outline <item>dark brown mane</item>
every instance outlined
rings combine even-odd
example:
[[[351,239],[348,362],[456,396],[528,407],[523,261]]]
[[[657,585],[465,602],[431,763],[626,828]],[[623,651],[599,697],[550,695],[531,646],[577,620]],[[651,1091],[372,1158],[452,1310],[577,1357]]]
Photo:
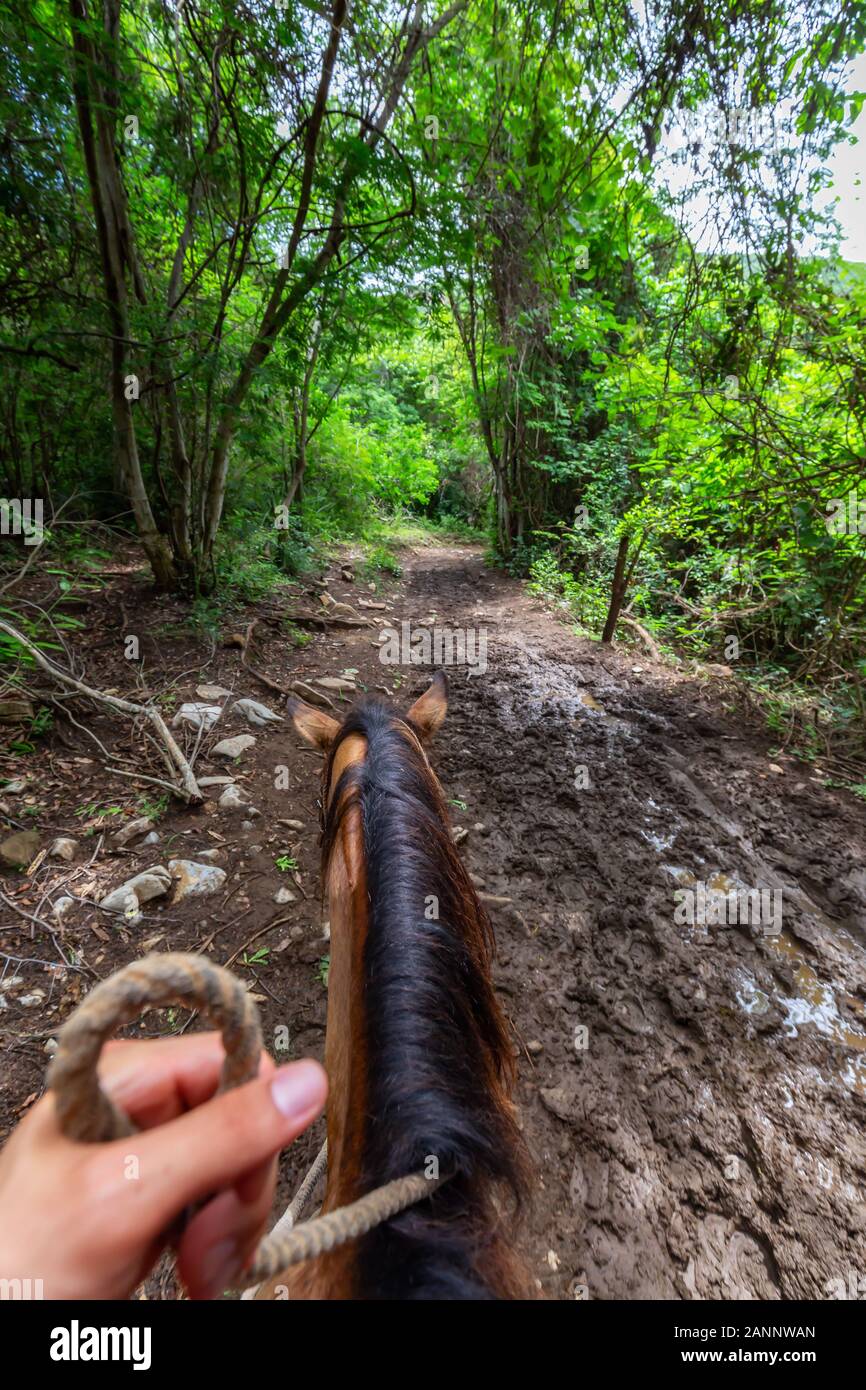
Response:
[[[357,1297],[482,1299],[525,1293],[502,1236],[501,1197],[519,1201],[523,1185],[522,1145],[508,1098],[514,1057],[489,977],[493,931],[451,838],[445,802],[411,728],[380,700],[370,699],[351,710],[330,751],[323,777],[328,788],[336,750],[346,737],[359,734],[368,742],[365,762],[349,767],[332,793],[323,825],[323,858],[326,867],[347,806],[356,804],[361,812],[369,903],[364,973],[368,1092],[364,1142],[365,1186],[373,1187],[438,1161],[440,1173],[454,1175],[431,1199],[390,1220],[359,1243]]]

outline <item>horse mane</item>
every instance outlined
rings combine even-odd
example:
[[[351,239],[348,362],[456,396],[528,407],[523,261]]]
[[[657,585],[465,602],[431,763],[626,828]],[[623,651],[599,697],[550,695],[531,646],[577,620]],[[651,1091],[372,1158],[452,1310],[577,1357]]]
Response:
[[[336,750],[345,738],[356,733],[368,741],[365,761],[346,768],[323,816],[323,863],[326,868],[342,819],[351,804],[360,808],[368,889],[368,924],[364,958],[367,1088],[362,1167],[365,1190],[426,1167],[434,1156],[441,1174],[453,1175],[431,1198],[394,1217],[358,1242],[356,1298],[480,1299],[526,1295],[526,1278],[510,1251],[502,1226],[507,1205],[519,1209],[525,1187],[526,1159],[509,1097],[515,1059],[488,973],[494,944],[491,925],[454,845],[443,794],[422,753],[413,726],[375,697],[355,705],[336,736],[323,772],[327,788]]]

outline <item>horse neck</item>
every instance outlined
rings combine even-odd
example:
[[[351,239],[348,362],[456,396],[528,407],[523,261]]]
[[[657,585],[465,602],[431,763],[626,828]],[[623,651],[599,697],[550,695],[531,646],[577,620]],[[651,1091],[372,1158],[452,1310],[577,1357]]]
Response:
[[[422,1134],[432,1153],[453,1139],[475,1177],[453,1179],[441,1189],[436,1204],[456,1238],[450,1242],[423,1207],[318,1262],[311,1297],[377,1296],[394,1242],[405,1255],[404,1229],[411,1224],[410,1254],[400,1265],[407,1283],[432,1296],[474,1297],[515,1291],[520,1279],[504,1241],[490,1232],[501,1225],[492,1189],[499,1183],[519,1187],[518,1139],[501,1072],[507,1047],[487,968],[483,915],[468,877],[452,847],[441,790],[421,755],[425,823],[396,824],[392,816],[418,792],[419,762],[400,771],[400,747],[370,728],[370,744],[352,739],[337,753],[331,786],[346,767],[372,757],[378,812],[365,811],[364,794],[349,794],[330,848],[326,873],[331,939],[325,1059],[329,1077],[328,1125],[329,1165],[324,1211],[347,1205],[372,1187],[424,1164],[406,1136]],[[455,953],[451,979],[431,964],[446,929],[461,937],[466,958]],[[427,892],[439,892],[450,921],[424,923],[420,907]],[[420,870],[419,889],[405,900],[404,865],[408,855]],[[390,968],[411,972],[407,993],[382,986]],[[391,774],[396,764],[396,795],[383,797],[382,766]],[[373,862],[368,862],[364,827],[377,822]],[[431,1079],[441,1100],[422,1113]],[[396,1100],[383,1083],[383,1074],[403,1090]],[[417,963],[419,994],[413,998],[411,973]],[[476,1259],[467,1253],[480,1247],[486,1252]],[[442,1029],[449,1030],[448,1046],[442,1044]]]
[[[367,890],[359,807],[355,804],[347,810],[328,870],[328,896],[330,923],[330,953],[325,1061],[329,1079],[329,1097],[327,1111],[328,1147],[328,1178],[324,1209],[329,1210],[355,1200],[361,1193],[366,1091],[366,1021],[364,1013],[364,955],[367,937]]]

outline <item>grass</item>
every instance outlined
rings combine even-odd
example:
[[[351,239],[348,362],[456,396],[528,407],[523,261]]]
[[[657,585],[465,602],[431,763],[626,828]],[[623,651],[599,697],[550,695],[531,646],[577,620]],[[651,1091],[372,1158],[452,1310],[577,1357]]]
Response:
[[[302,649],[309,645],[314,639],[314,635],[310,632],[300,628],[293,624],[289,618],[283,619],[283,626],[285,633],[293,648],[298,649]]]
[[[269,959],[270,947],[264,946],[259,948],[254,952],[250,954],[244,952],[242,959],[242,964],[246,967],[258,966],[261,967],[269,964]]]

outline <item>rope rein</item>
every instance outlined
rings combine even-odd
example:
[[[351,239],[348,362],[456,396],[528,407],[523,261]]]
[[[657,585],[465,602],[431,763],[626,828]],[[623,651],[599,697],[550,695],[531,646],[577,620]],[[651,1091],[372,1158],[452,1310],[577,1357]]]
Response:
[[[257,1006],[241,983],[227,970],[195,954],[152,954],[129,965],[95,987],[59,1031],[57,1050],[48,1070],[47,1082],[54,1094],[61,1132],[79,1142],[108,1142],[137,1132],[127,1115],[108,1098],[99,1084],[97,1066],[102,1047],[115,1031],[151,1008],[177,1004],[200,1011],[221,1033],[226,1055],[219,1084],[218,1095],[257,1077],[262,1038]],[[236,1288],[251,1288],[293,1265],[336,1249],[432,1194],[447,1178],[427,1178],[423,1171],[391,1181],[343,1207],[295,1225],[328,1161],[325,1143],[284,1216],[261,1243],[253,1259],[236,1282]]]

